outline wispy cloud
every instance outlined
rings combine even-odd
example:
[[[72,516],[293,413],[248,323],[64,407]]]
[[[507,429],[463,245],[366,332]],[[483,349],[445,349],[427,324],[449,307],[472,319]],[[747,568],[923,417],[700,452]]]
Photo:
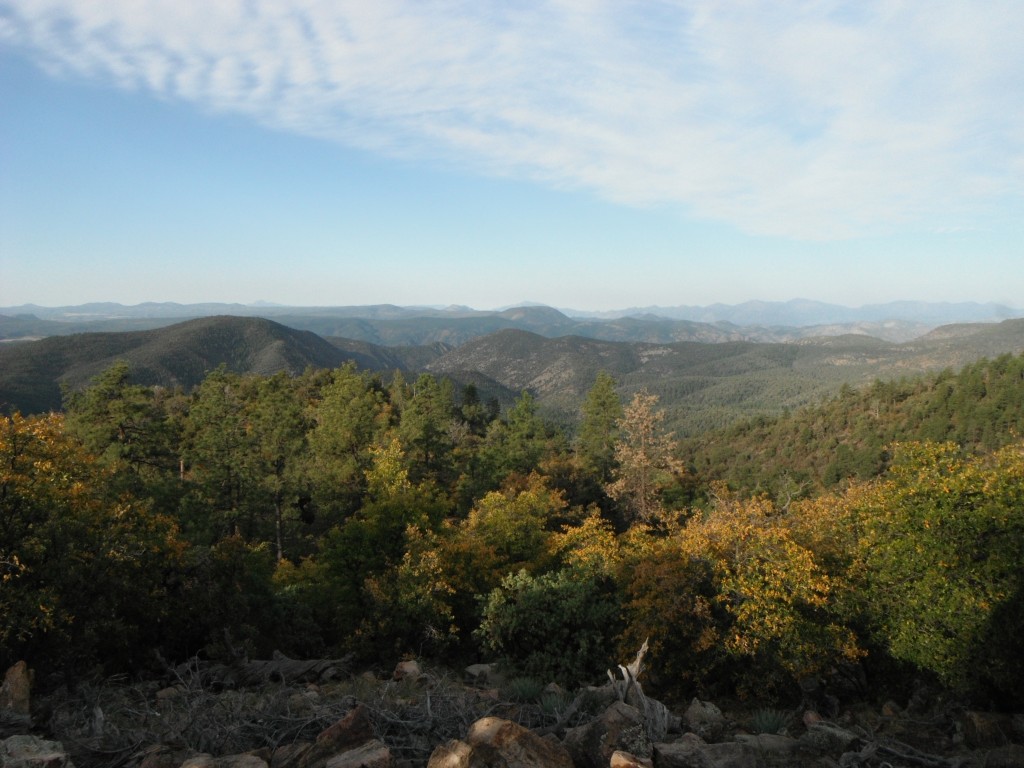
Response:
[[[0,42],[26,51],[54,74],[92,78],[253,118],[270,126],[386,153],[592,192],[629,205],[669,205],[755,233],[821,240],[878,233],[941,216],[965,227],[990,205],[1021,204],[1024,194],[1024,6],[1016,0],[927,3],[887,1],[769,3],[651,0],[549,0],[545,2],[273,0],[0,0]]]

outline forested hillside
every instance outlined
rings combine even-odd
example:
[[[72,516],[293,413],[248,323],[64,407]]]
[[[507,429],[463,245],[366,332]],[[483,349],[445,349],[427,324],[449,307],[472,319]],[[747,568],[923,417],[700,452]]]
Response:
[[[683,441],[683,450],[698,475],[720,479],[745,492],[812,492],[853,479],[867,479],[883,472],[891,458],[890,444],[908,440],[951,441],[974,453],[990,452],[1024,436],[1024,357],[1004,355],[992,360],[983,359],[955,373],[948,369],[934,375],[877,382],[860,390],[845,386],[840,394],[826,403],[779,417],[747,420],[717,432],[700,435]]]
[[[869,337],[853,335],[810,339],[797,343],[758,343],[746,341],[718,343],[681,342],[668,344],[626,343],[574,337],[549,338],[519,330],[507,330],[465,343],[427,365],[429,371],[445,375],[473,369],[513,390],[529,389],[555,418],[560,412],[569,424],[595,374],[602,369],[614,375],[624,398],[644,389],[658,396],[672,428],[683,437],[721,428],[750,416],[771,416],[818,402],[835,394],[845,385],[860,387],[879,379],[889,380],[912,374],[961,367],[981,357],[1024,352],[1024,320],[1009,320],[1002,323],[954,326],[938,329],[922,339],[903,344],[893,344]]]
[[[64,389],[78,390],[87,385],[90,379],[120,360],[130,361],[133,380],[150,385],[190,389],[202,381],[208,372],[222,364],[235,371],[267,374],[279,371],[298,373],[307,367],[332,368],[363,354],[360,350],[340,348],[309,332],[299,331],[259,318],[212,317],[194,320],[148,331],[93,333],[49,337],[38,341],[0,346],[0,410],[36,413],[60,408]]]
[[[118,334],[82,334],[0,346],[0,411],[30,413],[60,408],[62,389],[79,390],[97,373],[121,359],[130,362],[135,383],[189,390],[220,364],[237,373],[301,372],[305,367],[333,368],[349,360],[366,370],[414,376],[426,371],[452,379],[459,386],[473,382],[482,396],[508,405],[523,389],[530,391],[544,414],[571,431],[585,393],[599,370],[613,374],[624,399],[642,390],[657,394],[671,428],[683,437],[718,429],[750,417],[772,417],[836,395],[844,384],[859,388],[874,381],[963,366],[983,356],[1024,352],[1024,320],[944,327],[910,343],[894,344],[861,335],[825,337],[790,343],[757,343],[748,341],[652,343],[601,340],[579,336],[550,337],[522,330],[506,329],[454,346],[438,342],[424,346],[385,346],[338,337],[323,338],[260,318],[214,316],[149,331]],[[521,311],[538,322],[546,316],[542,307]],[[504,314],[521,321],[514,311]]]
[[[346,366],[262,375],[215,369],[192,392],[135,384],[127,363],[104,370],[83,392],[70,394],[63,414],[2,417],[0,441],[0,667],[26,657],[42,676],[83,677],[121,672],[149,674],[197,654],[205,658],[267,658],[275,649],[293,657],[337,658],[348,653],[366,663],[391,662],[409,653],[452,664],[482,657],[504,659],[515,673],[572,686],[595,682],[649,637],[652,687],[668,698],[731,693],[785,702],[799,695],[798,681],[810,676],[880,694],[921,677],[982,705],[1021,706],[1024,676],[1018,641],[1024,629],[1024,449],[1018,434],[1024,397],[1024,357],[1006,356],[952,373],[852,390],[819,407],[680,444],[670,432],[659,397],[643,389],[623,398],[608,371],[594,373],[570,434],[544,418],[533,395],[525,391],[508,407],[432,374],[383,376]],[[864,443],[884,452],[876,463],[843,471],[839,445]],[[729,475],[738,458],[706,458],[733,445],[750,469]],[[771,466],[766,458],[790,450],[786,463]]]

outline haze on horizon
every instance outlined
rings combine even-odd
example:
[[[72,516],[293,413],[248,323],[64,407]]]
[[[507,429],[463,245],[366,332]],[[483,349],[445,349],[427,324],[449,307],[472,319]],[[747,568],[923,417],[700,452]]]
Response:
[[[793,4],[650,0],[626,5],[605,0],[549,0],[528,4],[283,1],[273,3],[105,0],[0,0],[0,306],[161,302],[269,302],[299,306],[462,304],[484,309],[530,302],[587,310],[811,299],[853,307],[896,300],[996,302],[1018,307],[1024,287],[1024,6],[1017,2],[913,4],[876,0]]]

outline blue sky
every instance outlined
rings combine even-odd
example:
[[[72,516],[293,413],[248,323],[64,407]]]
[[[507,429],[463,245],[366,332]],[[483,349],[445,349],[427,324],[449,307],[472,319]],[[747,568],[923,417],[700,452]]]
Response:
[[[767,2],[382,0],[0,0],[0,306],[159,301],[269,301],[293,305],[460,304],[489,309],[530,300],[579,310],[807,298],[854,306],[899,299],[1024,303],[1024,2]]]

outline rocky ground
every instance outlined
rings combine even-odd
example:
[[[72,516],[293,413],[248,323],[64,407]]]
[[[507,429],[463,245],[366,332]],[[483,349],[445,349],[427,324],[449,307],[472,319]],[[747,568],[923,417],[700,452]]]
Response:
[[[403,661],[389,676],[351,675],[340,661],[300,662],[280,657],[237,668],[185,664],[167,681],[129,685],[117,680],[32,697],[30,672],[24,663],[10,668],[0,691],[0,768],[280,768],[413,767],[444,768],[546,766],[577,768],[648,766],[655,768],[900,768],[1024,768],[1024,715],[971,711],[944,700],[918,696],[877,706],[841,704],[825,714],[807,706],[794,710],[721,705],[696,699],[681,707],[668,707],[645,695],[627,666],[605,685],[572,692],[526,680],[503,680],[489,665],[473,665],[459,679]]]

